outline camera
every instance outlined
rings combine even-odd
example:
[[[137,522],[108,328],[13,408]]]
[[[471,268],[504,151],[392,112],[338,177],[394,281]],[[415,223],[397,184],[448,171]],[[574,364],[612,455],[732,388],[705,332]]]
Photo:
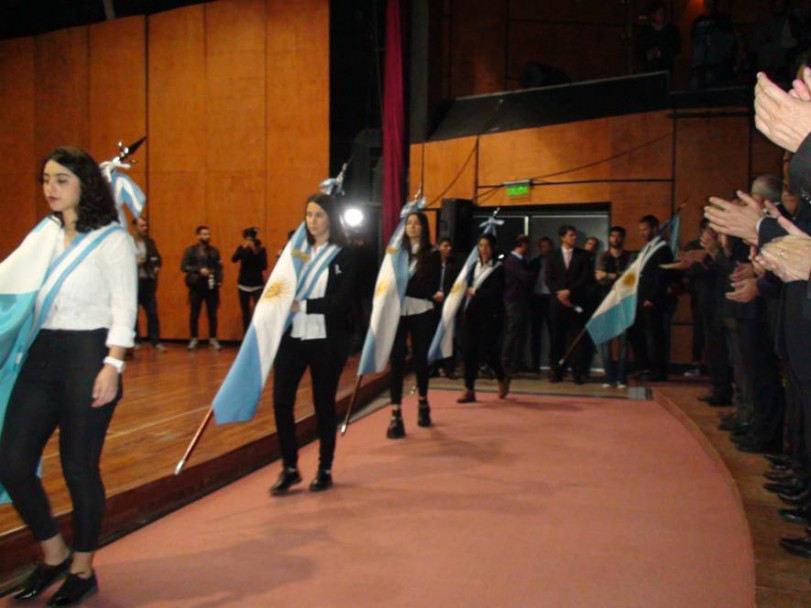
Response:
[[[243,238],[248,239],[256,240],[258,236],[259,230],[257,227],[250,227],[243,230]]]

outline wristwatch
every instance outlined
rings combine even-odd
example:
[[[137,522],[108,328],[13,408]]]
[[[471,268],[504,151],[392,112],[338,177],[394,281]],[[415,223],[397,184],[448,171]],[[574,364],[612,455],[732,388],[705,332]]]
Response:
[[[124,371],[126,366],[124,361],[110,356],[106,356],[103,363],[113,366],[117,371],[120,375]]]

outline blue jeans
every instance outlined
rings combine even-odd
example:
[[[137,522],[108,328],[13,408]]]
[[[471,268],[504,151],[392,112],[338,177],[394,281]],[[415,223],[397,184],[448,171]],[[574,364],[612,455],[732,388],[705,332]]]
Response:
[[[600,344],[600,354],[604,365],[607,383],[616,383],[627,384],[627,332],[624,332],[616,338]],[[612,356],[612,345],[615,340],[619,343],[619,360],[614,360]]]

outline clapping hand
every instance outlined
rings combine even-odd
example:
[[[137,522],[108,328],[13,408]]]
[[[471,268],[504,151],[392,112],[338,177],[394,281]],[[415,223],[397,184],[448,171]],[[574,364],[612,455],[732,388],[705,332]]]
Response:
[[[748,194],[738,190],[738,196],[742,204],[739,204],[716,197],[710,197],[710,204],[704,208],[704,215],[710,222],[710,227],[718,233],[741,238],[752,244],[756,244],[758,240],[757,227],[758,222],[763,216],[763,205]]]
[[[791,152],[796,152],[800,145],[811,131],[811,71],[806,67],[803,72],[803,81],[796,80],[790,93],[785,92],[762,73],[758,74],[758,80],[755,90],[755,124],[759,131],[777,145]]]
[[[774,273],[785,282],[802,281],[808,281],[811,274],[811,238],[788,219],[781,217],[778,221],[782,227],[788,231],[788,235],[774,240],[763,247],[756,261],[761,264],[768,270]]]

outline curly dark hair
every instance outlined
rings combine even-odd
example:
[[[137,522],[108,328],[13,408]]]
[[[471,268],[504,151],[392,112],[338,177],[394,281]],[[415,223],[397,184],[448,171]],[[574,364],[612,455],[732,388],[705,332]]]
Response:
[[[433,250],[430,239],[430,229],[428,219],[426,214],[420,211],[409,213],[406,219],[406,224],[410,217],[417,216],[419,222],[422,228],[420,239],[420,246],[417,255],[417,259],[416,274],[421,278],[425,276]],[[401,242],[401,246],[407,253],[410,261],[414,256],[411,249],[411,241],[404,230]]]
[[[86,152],[78,147],[68,146],[61,146],[54,149],[43,161],[40,170],[40,179],[48,161],[53,161],[65,167],[78,177],[81,189],[81,195],[78,206],[76,228],[77,232],[85,233],[118,221],[118,215],[109,183],[103,176],[97,162]],[[53,212],[63,226],[64,222],[61,212]]]

